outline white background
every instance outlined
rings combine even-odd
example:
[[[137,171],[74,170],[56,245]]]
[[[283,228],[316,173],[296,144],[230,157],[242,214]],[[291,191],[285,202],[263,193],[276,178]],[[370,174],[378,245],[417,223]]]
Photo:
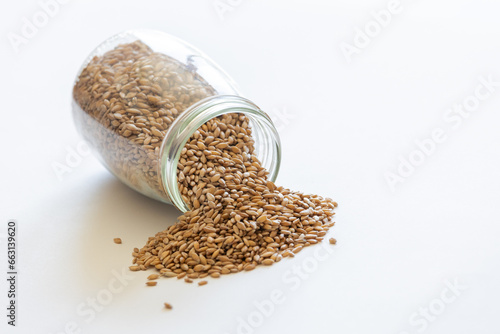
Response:
[[[348,60],[340,49],[346,43],[353,45],[357,29],[376,28],[372,14],[388,7],[389,1],[307,1],[221,0],[231,8],[220,16],[211,0],[187,1],[69,1],[16,51],[8,37],[21,33],[24,18],[30,21],[42,10],[37,0],[4,1],[0,16],[1,79],[1,188],[0,199],[1,243],[0,268],[6,273],[5,230],[8,219],[17,219],[19,227],[18,327],[6,326],[7,285],[3,273],[0,277],[0,333],[137,333],[158,331],[173,333],[386,333],[499,333],[500,265],[500,186],[499,129],[500,85],[460,123],[445,120],[449,107],[472,100],[481,77],[500,82],[500,27],[498,2],[483,0],[401,0],[399,13],[363,46]],[[87,156],[59,180],[52,166],[65,163],[69,150],[75,150],[80,140],[72,121],[70,107],[72,83],[82,62],[96,45],[114,33],[133,28],[153,28],[176,35],[206,52],[238,82],[245,96],[276,117],[283,145],[282,167],[277,184],[330,197],[339,202],[335,226],[329,235],[339,240],[318,258],[314,246],[274,266],[220,278],[202,287],[164,278],[154,289],[145,287],[147,272],[133,273],[120,292],[109,294],[108,283],[114,283],[114,273],[130,266],[132,248],[142,246],[150,236],[174,223],[178,213],[174,208],[149,199],[120,184],[93,156]],[[419,156],[416,141],[425,141],[439,127],[447,137],[392,189],[386,179],[387,173],[396,173],[401,160]],[[270,298],[274,289],[282,293],[285,301],[264,314],[254,304]],[[88,313],[78,313],[76,308],[91,309],[87,301],[97,297],[106,303],[92,319]],[[290,271],[298,267],[308,275],[301,278]],[[115,245],[112,238],[122,237],[123,245]],[[175,309],[166,311],[162,303],[169,302]],[[454,294],[448,287],[455,284],[460,286]]]

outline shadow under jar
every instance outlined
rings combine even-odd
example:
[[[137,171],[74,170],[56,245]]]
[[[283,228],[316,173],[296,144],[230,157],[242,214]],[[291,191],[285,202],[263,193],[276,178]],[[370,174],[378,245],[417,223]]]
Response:
[[[178,166],[181,153],[190,137],[204,124],[214,118],[227,114],[234,114],[238,117],[243,117],[251,130],[252,152],[268,172],[268,179],[274,182],[280,168],[281,152],[279,136],[269,116],[250,101],[240,96],[232,79],[202,52],[181,40],[162,32],[145,30],[135,30],[121,33],[106,40],[93,51],[81,68],[74,84],[72,106],[74,120],[78,130],[105,166],[125,184],[147,196],[173,205],[183,212],[189,211],[189,206],[183,198],[178,185]]]

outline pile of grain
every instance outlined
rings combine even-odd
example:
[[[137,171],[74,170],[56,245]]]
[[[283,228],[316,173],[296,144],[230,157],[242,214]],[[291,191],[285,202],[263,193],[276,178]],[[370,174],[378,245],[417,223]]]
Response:
[[[250,271],[260,264],[271,265],[285,257],[292,256],[305,247],[320,242],[333,224],[332,219],[337,204],[331,200],[314,195],[307,195],[279,187],[267,179],[267,173],[254,154],[254,145],[245,115],[227,114],[205,123],[191,138],[184,148],[178,168],[179,187],[191,210],[180,216],[176,224],[150,238],[143,248],[134,250],[132,270],[143,270],[154,266],[163,276],[184,278],[190,283],[192,278],[215,277],[244,270]]]

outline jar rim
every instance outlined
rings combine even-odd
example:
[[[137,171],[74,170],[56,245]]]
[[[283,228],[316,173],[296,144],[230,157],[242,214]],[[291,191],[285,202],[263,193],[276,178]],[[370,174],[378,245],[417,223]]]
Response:
[[[189,211],[189,206],[184,201],[178,187],[177,178],[177,167],[182,150],[191,136],[204,124],[211,119],[229,113],[240,113],[246,115],[250,121],[255,143],[260,146],[256,148],[256,154],[263,166],[269,173],[268,179],[273,182],[276,180],[281,164],[281,144],[278,132],[269,116],[251,101],[240,96],[232,95],[218,95],[206,98],[191,106],[180,114],[171,125],[163,140],[160,151],[160,176],[164,189],[173,205],[183,212]]]

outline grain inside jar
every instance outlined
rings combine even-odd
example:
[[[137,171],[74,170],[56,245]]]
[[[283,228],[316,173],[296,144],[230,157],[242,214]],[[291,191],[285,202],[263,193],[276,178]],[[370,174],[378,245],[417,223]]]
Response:
[[[81,72],[73,89],[74,100],[83,113],[75,113],[79,125],[86,138],[94,147],[110,171],[127,184],[154,198],[161,199],[166,197],[160,175],[159,157],[162,141],[172,122],[186,109],[200,100],[216,94],[214,89],[192,70],[178,61],[164,54],[155,52],[140,40],[130,43],[120,45],[100,56],[94,56]]]

